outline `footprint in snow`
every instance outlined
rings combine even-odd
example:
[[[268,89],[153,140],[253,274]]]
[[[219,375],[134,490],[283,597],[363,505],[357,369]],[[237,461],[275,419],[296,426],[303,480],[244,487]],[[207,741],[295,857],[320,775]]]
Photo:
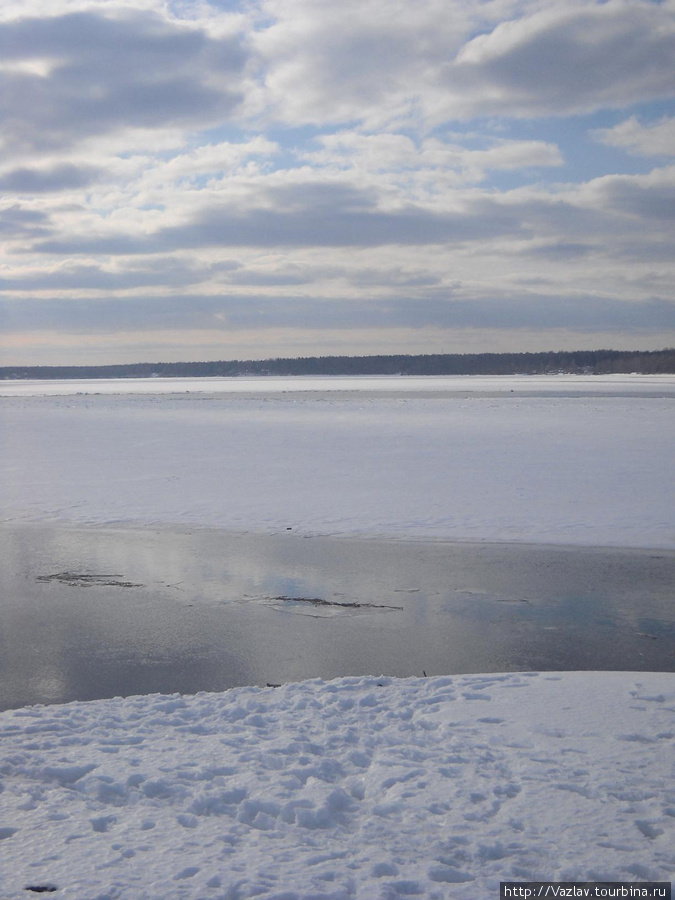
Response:
[[[655,839],[664,833],[664,831],[654,823],[647,820],[636,820],[634,824],[645,837],[651,840]]]
[[[194,876],[200,872],[200,868],[195,866],[187,867],[174,876],[174,880],[182,880],[194,877]]]

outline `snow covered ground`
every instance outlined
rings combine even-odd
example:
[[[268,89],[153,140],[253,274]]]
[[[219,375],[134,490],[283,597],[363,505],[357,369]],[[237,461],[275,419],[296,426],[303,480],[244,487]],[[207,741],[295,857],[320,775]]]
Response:
[[[394,900],[401,897],[496,899],[500,880],[671,880],[675,871],[675,674],[522,673],[410,679],[350,678],[182,697],[153,696],[24,709],[0,713],[0,898],[18,900],[33,889],[76,900],[245,900]],[[675,378],[595,380],[503,380],[488,386],[405,389],[401,379],[337,391],[294,383],[293,393],[253,389],[169,395],[161,384],[134,394],[91,395],[101,384],[46,397],[53,387],[3,383],[0,404],[0,504],[5,522],[48,519],[85,523],[121,522],[204,525],[240,530],[403,536],[674,548],[672,473]]]
[[[135,522],[217,527],[238,531],[275,531],[289,528],[304,534],[356,534],[486,541],[518,541],[614,546],[675,547],[672,449],[675,444],[675,377],[612,376],[604,379],[574,377],[479,379],[482,385],[500,385],[488,396],[469,379],[350,379],[351,392],[322,390],[280,393],[271,379],[272,393],[260,393],[261,378],[254,393],[120,394],[92,396],[85,391],[100,389],[98,382],[78,383],[80,395],[0,397],[0,507],[4,521],[52,519],[83,523]],[[446,387],[424,397],[407,387],[421,383]],[[177,385],[169,380],[147,380],[167,392]],[[119,388],[132,392],[139,386],[127,379]],[[460,381],[470,387],[462,393],[448,387]],[[236,389],[248,379],[230,379]],[[25,387],[7,382],[1,388]]]
[[[0,715],[2,796],[0,881],[3,898],[26,898],[26,887],[58,888],[51,896],[83,899],[148,900],[264,897],[279,900],[392,900],[403,897],[497,899],[500,880],[668,881],[675,870],[675,679],[672,675],[611,673],[524,674],[404,679],[347,678],[184,697],[154,696],[20,710]]]

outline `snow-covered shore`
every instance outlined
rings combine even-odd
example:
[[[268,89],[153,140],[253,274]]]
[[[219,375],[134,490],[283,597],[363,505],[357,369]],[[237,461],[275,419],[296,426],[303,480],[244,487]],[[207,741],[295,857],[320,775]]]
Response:
[[[500,880],[670,880],[675,868],[675,675],[640,673],[525,673],[406,679],[347,678],[184,697],[153,696],[17,710],[0,715],[2,749],[1,882],[2,898],[27,897],[26,886],[57,888],[51,896],[87,900],[155,900],[264,897],[268,900],[390,900],[401,897],[497,898]]]

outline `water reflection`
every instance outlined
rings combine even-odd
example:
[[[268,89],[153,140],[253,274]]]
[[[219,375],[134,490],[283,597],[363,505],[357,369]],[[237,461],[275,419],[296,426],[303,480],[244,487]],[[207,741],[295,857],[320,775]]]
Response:
[[[485,671],[602,669],[670,671],[675,670],[674,553],[513,545],[479,545],[224,534],[220,532],[83,528],[26,525],[0,528],[2,631],[0,635],[0,708],[139,693],[216,690],[242,685],[354,674],[427,675]]]

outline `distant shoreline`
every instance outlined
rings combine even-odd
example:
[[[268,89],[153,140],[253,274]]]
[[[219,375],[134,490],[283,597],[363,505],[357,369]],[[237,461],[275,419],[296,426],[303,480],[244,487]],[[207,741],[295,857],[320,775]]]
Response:
[[[656,351],[623,351],[602,349],[596,350],[525,353],[495,353],[400,355],[338,356],[252,360],[225,360],[205,362],[144,362],[113,365],[69,366],[0,366],[0,380],[171,377],[201,377],[357,375],[478,375],[609,374],[675,374],[675,347]]]

